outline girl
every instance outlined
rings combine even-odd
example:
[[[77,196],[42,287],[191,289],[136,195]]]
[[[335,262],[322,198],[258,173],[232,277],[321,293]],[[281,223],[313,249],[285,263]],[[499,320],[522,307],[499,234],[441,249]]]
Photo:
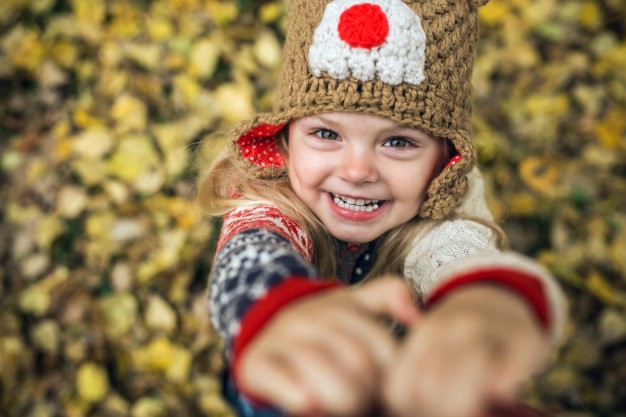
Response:
[[[276,110],[236,126],[230,148],[214,163],[200,185],[200,200],[209,214],[225,218],[211,275],[210,299],[212,320],[224,339],[229,367],[225,380],[227,395],[239,415],[254,416],[291,414],[362,415],[379,411],[400,416],[474,416],[494,404],[511,401],[520,385],[541,368],[549,348],[559,337],[564,319],[563,302],[557,285],[548,273],[526,257],[500,251],[501,234],[486,209],[469,130],[473,52],[477,31],[476,10],[481,0],[436,1],[366,0],[292,0]]]

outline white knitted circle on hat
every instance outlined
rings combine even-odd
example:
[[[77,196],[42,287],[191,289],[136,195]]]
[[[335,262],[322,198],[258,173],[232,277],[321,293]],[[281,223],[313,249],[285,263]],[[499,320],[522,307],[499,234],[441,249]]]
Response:
[[[335,0],[327,5],[321,23],[315,30],[312,44],[309,51],[309,64],[312,72],[319,77],[324,72],[333,78],[343,80],[351,76],[363,82],[378,79],[390,85],[405,83],[417,85],[425,79],[424,71],[426,43],[426,36],[419,17],[404,3],[400,0]],[[342,14],[352,7],[367,4],[379,6],[388,21],[388,33],[383,43],[371,48],[352,47],[340,37],[338,28]]]

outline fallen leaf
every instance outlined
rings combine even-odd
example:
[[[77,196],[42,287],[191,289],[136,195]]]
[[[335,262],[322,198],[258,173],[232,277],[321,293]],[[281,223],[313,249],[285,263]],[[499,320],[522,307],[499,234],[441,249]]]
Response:
[[[109,389],[109,380],[105,369],[101,366],[92,362],[88,362],[81,365],[77,372],[76,381],[76,389],[81,398],[90,403],[98,402],[104,398]]]

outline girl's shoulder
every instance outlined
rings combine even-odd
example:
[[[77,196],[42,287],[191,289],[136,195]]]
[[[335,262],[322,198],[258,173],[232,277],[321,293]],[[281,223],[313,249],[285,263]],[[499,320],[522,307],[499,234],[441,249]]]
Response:
[[[232,210],[225,215],[218,243],[218,249],[235,235],[241,232],[258,229],[262,229],[269,230],[282,236],[294,244],[298,251],[307,261],[311,260],[313,249],[312,241],[304,228],[296,221],[285,214],[275,206],[269,205],[255,205],[240,207]]]

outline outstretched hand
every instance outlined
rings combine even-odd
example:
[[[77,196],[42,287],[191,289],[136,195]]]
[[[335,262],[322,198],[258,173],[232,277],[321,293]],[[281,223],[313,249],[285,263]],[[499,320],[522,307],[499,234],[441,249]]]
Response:
[[[410,326],[414,325],[419,317],[409,287],[399,278],[381,278],[357,287],[336,289],[313,295],[288,305],[273,317],[241,354],[237,378],[240,385],[245,391],[278,407],[290,414],[336,416],[364,416],[378,399],[384,370],[392,368],[398,346],[385,324],[384,317]]]
[[[548,352],[548,342],[527,305],[516,295],[503,288],[485,285],[457,289],[425,314],[418,324],[412,327],[396,358],[388,369],[383,388],[384,402],[393,417],[475,417],[483,415],[490,404],[507,404],[513,401],[522,384],[528,381],[545,363]]]

